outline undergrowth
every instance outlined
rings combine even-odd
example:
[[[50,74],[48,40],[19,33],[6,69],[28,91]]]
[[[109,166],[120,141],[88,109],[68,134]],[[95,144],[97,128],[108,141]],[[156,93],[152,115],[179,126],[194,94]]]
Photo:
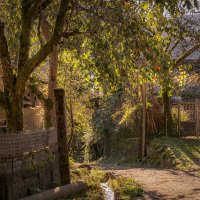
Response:
[[[88,185],[89,186],[88,189],[84,190],[84,191],[71,196],[66,199],[67,200],[102,200],[104,199],[104,195],[102,190],[100,186],[100,183],[104,181],[106,177],[106,175],[103,171],[94,169],[90,170],[83,168],[77,168],[79,169],[71,170],[71,176],[72,182],[75,182],[79,180],[85,181]]]

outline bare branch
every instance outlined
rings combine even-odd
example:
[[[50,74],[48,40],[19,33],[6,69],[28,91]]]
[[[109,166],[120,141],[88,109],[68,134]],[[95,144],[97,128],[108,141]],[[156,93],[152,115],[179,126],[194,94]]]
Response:
[[[171,52],[176,48],[180,41],[179,39],[178,39],[171,48],[166,51],[171,51]]]
[[[179,65],[182,61],[188,57],[194,52],[200,48],[200,43],[198,43],[192,47],[186,52],[181,55],[176,61],[175,66]]]
[[[43,92],[40,91],[35,83],[31,83],[26,86],[32,91],[30,92],[33,92],[41,102],[44,106],[45,104],[47,100],[47,99],[43,93]]]

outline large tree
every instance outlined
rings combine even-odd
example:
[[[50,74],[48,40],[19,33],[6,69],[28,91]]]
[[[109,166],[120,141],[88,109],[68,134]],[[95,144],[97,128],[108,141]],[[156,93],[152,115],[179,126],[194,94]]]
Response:
[[[7,128],[9,132],[19,132],[23,130],[23,122],[22,103],[26,85],[33,71],[46,59],[59,43],[61,37],[67,39],[72,36],[81,34],[87,32],[96,32],[102,21],[108,18],[108,22],[112,21],[122,9],[121,10],[122,1],[83,1],[61,0],[31,0],[13,1],[3,0],[0,12],[2,21],[0,23],[0,58],[3,71],[4,92],[1,92],[1,104],[5,107],[7,119]],[[40,31],[38,24],[42,24],[40,18],[45,17],[49,22],[52,28],[50,37],[47,38],[47,42],[43,45],[38,45],[39,39],[35,37],[35,32]]]
[[[51,37],[44,46],[39,49],[37,53],[36,53],[30,57],[31,39],[31,34],[35,20],[37,19],[40,12],[48,7],[52,0],[45,0],[41,1],[35,0],[34,1],[28,0],[22,0],[21,5],[21,25],[20,42],[18,54],[18,62],[14,69],[9,51],[7,40],[5,35],[6,33],[6,25],[1,20],[0,25],[0,56],[3,73],[4,93],[2,93],[5,103],[6,114],[7,128],[9,132],[18,132],[23,130],[23,118],[22,107],[26,84],[31,74],[35,69],[52,51],[54,46],[57,45],[62,35],[65,17],[67,10],[68,12],[73,1],[67,0],[61,0],[55,23],[54,29],[53,33]]]
[[[33,71],[42,63],[58,44],[62,36],[65,38],[79,34],[87,28],[88,21],[82,16],[85,11],[87,17],[97,15],[98,10],[102,12],[100,3],[95,1],[91,3],[87,1],[83,1],[79,2],[70,0],[59,0],[61,1],[53,0],[29,0],[15,1],[11,2],[3,0],[0,12],[2,21],[0,21],[0,57],[3,74],[4,92],[1,92],[1,98],[0,102],[6,111],[7,128],[9,132],[19,132],[23,130],[23,112],[22,114],[23,99],[26,85]],[[52,33],[45,44],[40,46],[37,45],[37,40],[33,37],[36,27],[40,20],[42,14],[49,19],[53,28]],[[105,2],[101,7],[110,7],[109,3]],[[4,17],[9,12],[8,16]]]

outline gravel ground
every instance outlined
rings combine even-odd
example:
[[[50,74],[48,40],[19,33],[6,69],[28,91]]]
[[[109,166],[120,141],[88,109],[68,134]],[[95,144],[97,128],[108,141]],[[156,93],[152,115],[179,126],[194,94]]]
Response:
[[[200,176],[194,174],[171,169],[165,169],[143,168],[138,168],[124,167],[116,166],[114,167],[110,165],[100,165],[99,167],[103,168],[104,170],[111,171],[115,174],[126,177],[132,178],[138,182],[142,187],[144,191],[144,195],[136,200],[170,200],[172,199],[177,200],[181,199],[182,200],[200,200]]]

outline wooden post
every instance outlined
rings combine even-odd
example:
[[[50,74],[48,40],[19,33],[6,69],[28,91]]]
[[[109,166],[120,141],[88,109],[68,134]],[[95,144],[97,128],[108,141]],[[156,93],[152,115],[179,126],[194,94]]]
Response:
[[[65,102],[65,93],[63,89],[56,89],[54,90],[55,102],[56,117],[57,125],[57,132],[58,144],[59,162],[60,173],[61,181],[61,185],[69,184],[70,182],[70,172],[69,165],[68,146],[67,138],[66,125],[66,121]]]
[[[179,101],[178,106],[178,133],[180,137],[180,128],[181,114],[181,105]]]
[[[200,127],[199,120],[200,120],[199,113],[199,103],[197,99],[195,102],[196,119],[196,135],[199,140],[199,133],[200,129],[199,131]]]
[[[165,122],[166,126],[165,133],[167,137],[168,135],[168,117],[166,112],[166,121]]]
[[[144,158],[145,154],[145,143],[146,127],[146,87],[145,83],[143,83],[142,88],[142,93],[143,109],[143,117],[142,132],[142,159]]]

